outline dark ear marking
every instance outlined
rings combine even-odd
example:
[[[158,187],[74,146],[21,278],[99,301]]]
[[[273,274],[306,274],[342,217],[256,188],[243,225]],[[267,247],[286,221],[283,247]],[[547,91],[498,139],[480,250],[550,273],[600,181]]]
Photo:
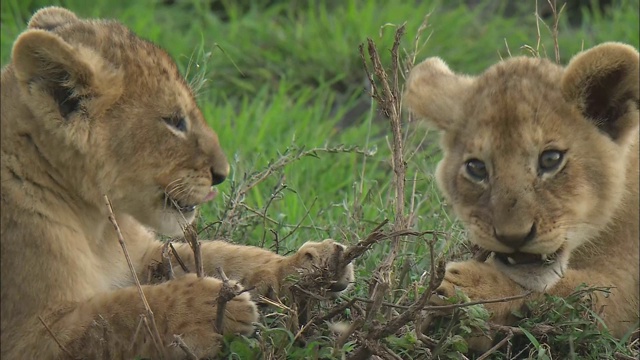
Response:
[[[630,92],[619,94],[616,98],[612,98],[611,90],[624,80],[628,75],[623,67],[611,70],[608,75],[599,79],[594,79],[587,85],[585,107],[584,111],[587,116],[591,118],[600,129],[615,139],[619,137],[620,131],[617,120],[625,114],[627,110],[624,105],[633,99],[633,94]]]
[[[51,94],[58,106],[61,116],[68,120],[69,115],[78,110],[80,105],[81,98],[75,97],[74,98],[72,89],[67,87],[61,86],[60,84],[56,84],[52,89]]]
[[[619,43],[603,43],[576,55],[567,65],[561,84],[563,95],[567,101],[574,103],[585,118],[592,122],[599,130],[608,136],[614,141],[627,141],[631,133],[638,123],[637,113],[640,100],[638,82],[638,51],[631,46]]]
[[[315,259],[314,258],[313,254],[312,253],[307,251],[304,255],[306,259],[311,260]]]

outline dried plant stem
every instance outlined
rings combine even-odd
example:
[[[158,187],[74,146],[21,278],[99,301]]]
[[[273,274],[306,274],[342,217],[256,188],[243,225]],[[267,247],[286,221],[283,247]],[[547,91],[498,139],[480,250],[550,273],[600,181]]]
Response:
[[[184,230],[185,239],[190,246],[194,254],[194,259],[196,270],[197,277],[202,278],[204,275],[204,269],[201,252],[200,243],[198,239],[198,235],[194,224],[189,224],[191,225],[186,226]]]
[[[379,105],[381,110],[389,119],[393,135],[392,156],[392,166],[394,173],[395,197],[395,219],[393,228],[397,232],[406,230],[407,222],[404,213],[404,187],[406,171],[405,161],[403,157],[403,142],[401,118],[401,108],[399,82],[399,58],[398,51],[401,39],[405,32],[404,24],[396,29],[393,45],[391,51],[391,80],[387,74],[381,61],[374,42],[369,37],[367,49],[372,66],[372,70],[370,69],[364,53],[364,45],[359,46],[360,55],[371,86],[371,96]],[[367,305],[364,326],[372,322],[383,303],[384,297],[388,291],[391,281],[390,276],[391,270],[399,249],[401,234],[391,237],[392,244],[388,255],[375,271],[370,298],[372,302]],[[372,351],[380,355],[381,349],[373,345],[380,337],[380,328],[376,327],[360,343],[360,347],[351,358],[355,359],[366,358],[370,356]]]
[[[129,254],[120,228],[116,220],[112,205],[107,195],[103,195],[105,200],[109,215],[109,220],[114,227],[117,234],[118,240],[121,246],[134,281],[145,309],[144,319],[149,327],[150,334],[155,345],[159,353],[160,358],[162,359],[166,358],[163,343],[158,331],[153,312],[150,307],[145,296]]]
[[[251,290],[253,288],[242,289],[238,286],[233,286],[230,284],[230,280],[223,271],[222,267],[218,266],[216,269],[219,277],[222,281],[222,286],[218,294],[217,302],[216,315],[215,329],[219,334],[223,333],[224,318],[225,310],[227,302],[231,300],[237,296],[243,293]]]
[[[554,21],[553,29],[552,31],[552,35],[554,42],[555,57],[556,63],[560,64],[561,59],[560,58],[560,52],[558,38],[558,32],[559,20],[560,16],[566,5],[566,1],[558,12],[556,0],[548,0],[548,4],[549,4],[552,10]]]
[[[479,357],[475,360],[484,360],[488,358],[488,357],[499,349],[512,339],[514,335],[513,332],[509,332],[505,338],[504,338],[499,342]]]
[[[475,305],[484,304],[507,302],[522,299],[532,294],[532,291],[527,291],[523,293],[518,295],[517,295],[492,299],[473,301],[468,302],[464,303],[450,304],[449,305],[425,306],[423,309],[426,311],[436,311],[451,310],[453,309],[467,307]]]
[[[174,335],[174,341],[173,345],[180,347],[185,353],[186,354],[188,359],[193,360],[198,360],[198,358],[193,352],[186,344],[180,335]]]
[[[77,359],[71,353],[59,340],[55,335],[48,325],[45,323],[44,319],[40,316],[38,316],[39,321],[40,321],[50,335],[57,344],[62,351],[70,358],[73,359]]]
[[[183,261],[182,259],[173,245],[171,241],[169,241],[169,246],[176,260],[179,264],[181,268],[185,273],[189,273],[190,271]]]
[[[163,245],[162,252],[162,260],[163,274],[167,280],[173,280],[175,277],[171,261],[170,251],[170,247],[171,243],[170,240]]]

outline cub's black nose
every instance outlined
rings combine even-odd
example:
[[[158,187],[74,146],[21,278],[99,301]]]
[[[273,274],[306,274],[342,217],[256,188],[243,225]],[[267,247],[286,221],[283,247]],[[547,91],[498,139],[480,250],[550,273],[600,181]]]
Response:
[[[212,179],[212,185],[217,185],[223,182],[226,178],[226,174],[218,172],[217,170],[212,167],[210,170],[211,171]]]

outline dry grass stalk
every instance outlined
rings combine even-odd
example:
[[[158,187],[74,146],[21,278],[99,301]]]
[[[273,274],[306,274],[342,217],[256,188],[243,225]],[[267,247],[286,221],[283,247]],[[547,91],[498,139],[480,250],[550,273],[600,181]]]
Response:
[[[393,45],[391,51],[391,79],[383,66],[375,44],[372,39],[368,39],[368,45],[367,49],[372,66],[371,70],[366,59],[363,44],[359,48],[365,71],[371,86],[371,96],[379,105],[381,110],[389,119],[393,136],[392,153],[392,167],[394,172],[395,202],[395,209],[394,236],[391,237],[392,243],[390,252],[374,273],[370,301],[366,308],[365,320],[362,326],[370,325],[383,304],[383,300],[390,286],[391,281],[390,276],[391,270],[399,250],[401,236],[417,234],[408,230],[408,217],[404,215],[405,199],[406,163],[404,158],[400,92],[399,82],[400,74],[400,63],[398,51],[402,37],[405,32],[405,25],[396,28]],[[356,334],[359,346],[349,358],[353,360],[367,359],[374,353],[380,357],[394,359],[399,357],[380,343],[380,339],[392,334],[411,320],[421,310],[430,296],[431,290],[427,288],[418,301],[411,305],[407,311],[383,325],[374,324],[366,335]]]
[[[488,357],[497,351],[497,350],[501,348],[511,340],[514,336],[513,332],[508,332],[507,336],[484,353],[475,360],[484,360],[490,358]]]
[[[216,315],[215,329],[219,334],[223,334],[224,315],[227,302],[231,300],[237,296],[245,292],[253,290],[251,288],[243,289],[236,283],[233,287],[230,283],[230,280],[223,271],[222,267],[218,266],[216,269],[219,277],[222,281],[222,286],[218,294],[217,300]]]
[[[150,307],[145,296],[129,254],[126,245],[125,241],[115,217],[112,205],[107,195],[103,195],[105,200],[109,215],[109,220],[114,227],[117,234],[118,240],[121,246],[131,273],[145,309],[144,319],[145,323],[148,327],[152,340],[158,351],[158,353],[161,359],[166,358],[166,355],[163,343],[158,331],[153,312]]]
[[[552,33],[552,36],[554,41],[555,59],[556,63],[560,64],[561,59],[560,58],[560,54],[558,38],[558,30],[559,20],[560,16],[566,5],[566,1],[562,6],[558,12],[557,7],[556,0],[548,0],[548,3],[551,8],[553,16],[554,22]]]
[[[189,273],[190,271],[179,255],[172,243],[172,241],[168,241],[170,249],[171,249],[172,253],[176,260],[179,264],[184,273]]]
[[[163,245],[162,252],[162,264],[163,274],[167,280],[173,280],[175,277],[171,261],[170,248],[171,242],[169,241]]]
[[[170,345],[180,347],[185,353],[186,354],[188,359],[193,360],[198,360],[198,358],[193,352],[186,344],[180,335],[174,335],[174,342]]]
[[[201,252],[200,243],[198,239],[198,234],[194,224],[189,224],[184,229],[184,235],[185,239],[190,246],[194,254],[194,259],[196,270],[197,277],[202,278],[204,275],[204,269]]]
[[[50,335],[57,344],[62,351],[71,359],[77,359],[71,353],[59,340],[55,335],[48,325],[45,322],[43,318],[39,315],[38,318],[45,328]]]
[[[398,50],[401,39],[405,32],[404,25],[396,29],[394,42],[391,53],[392,59],[392,78],[390,83],[389,78],[382,64],[374,42],[369,37],[368,42],[368,51],[373,70],[370,69],[365,57],[363,44],[359,48],[365,71],[371,86],[371,96],[379,105],[382,111],[389,119],[393,134],[393,151],[392,166],[394,173],[395,195],[395,214],[394,231],[403,230],[407,227],[404,215],[404,195],[405,165],[402,148],[402,138],[400,92],[398,85],[398,69],[399,63]],[[374,274],[371,295],[372,303],[368,304],[366,311],[365,325],[371,322],[373,316],[377,313],[390,286],[390,273],[399,248],[400,236],[392,237],[391,250],[383,262],[379,265]],[[382,91],[378,84],[382,85]]]

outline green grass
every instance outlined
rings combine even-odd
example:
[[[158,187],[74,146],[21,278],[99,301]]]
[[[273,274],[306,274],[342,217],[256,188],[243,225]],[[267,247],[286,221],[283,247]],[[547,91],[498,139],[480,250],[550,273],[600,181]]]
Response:
[[[352,245],[385,219],[394,219],[389,125],[381,121],[365,90],[365,78],[357,48],[370,36],[378,45],[385,62],[396,25],[407,23],[407,33],[402,44],[408,54],[414,50],[414,38],[425,16],[432,12],[422,37],[417,59],[435,55],[444,58],[456,72],[478,73],[504,56],[528,53],[522,45],[536,46],[537,35],[533,1],[527,1],[513,16],[502,16],[502,10],[484,4],[472,10],[459,1],[382,2],[346,0],[277,2],[268,7],[260,7],[249,2],[220,1],[229,19],[223,20],[209,8],[210,1],[180,0],[169,6],[156,1],[95,0],[43,1],[3,0],[1,7],[1,64],[9,62],[12,43],[35,10],[45,5],[62,5],[85,17],[117,18],[141,36],[159,44],[172,54],[189,80],[200,85],[198,101],[232,163],[232,175],[220,188],[224,196],[203,211],[202,225],[224,219],[208,231],[205,237],[223,237],[237,243],[268,246],[282,253],[294,250],[305,241],[331,237]],[[419,143],[423,147],[407,161],[407,203],[415,203],[414,229],[443,231],[446,235],[436,248],[452,257],[465,250],[457,245],[464,237],[459,225],[445,211],[431,174],[439,157],[433,135],[420,126],[407,126],[407,154],[412,154]],[[572,27],[561,17],[559,43],[563,63],[580,50],[608,40],[621,41],[638,47],[638,0],[620,0],[607,14],[584,12],[582,25]],[[292,341],[291,335],[276,321],[261,333],[281,355],[288,352],[290,358],[332,358],[327,349],[334,345],[331,333],[321,331],[304,345]],[[406,278],[395,290],[416,282],[429,266],[428,249],[424,242],[409,237],[403,244],[392,280],[397,282],[403,268],[408,269]],[[382,242],[356,261],[359,282],[354,294],[367,298],[367,280],[385,256],[390,244]],[[574,355],[596,358],[618,351],[630,354],[628,343],[618,343],[605,334],[591,334]],[[412,332],[406,328],[386,341],[402,358],[417,358],[425,354]],[[527,357],[572,357],[563,351],[573,339],[551,338],[552,348],[524,340]],[[263,339],[229,339],[227,358],[249,358],[266,343]],[[455,351],[465,348],[459,338],[450,338],[441,345],[442,358],[460,358]],[[259,183],[252,186],[252,177],[285,158],[292,160]],[[543,24],[541,53],[553,58],[553,41]],[[245,187],[246,193],[229,221],[229,200]],[[396,291],[387,301],[396,301],[406,292]],[[354,344],[347,342],[341,351],[348,353]],[[295,160],[297,154],[313,149],[317,150]],[[497,352],[494,358],[507,358]]]

